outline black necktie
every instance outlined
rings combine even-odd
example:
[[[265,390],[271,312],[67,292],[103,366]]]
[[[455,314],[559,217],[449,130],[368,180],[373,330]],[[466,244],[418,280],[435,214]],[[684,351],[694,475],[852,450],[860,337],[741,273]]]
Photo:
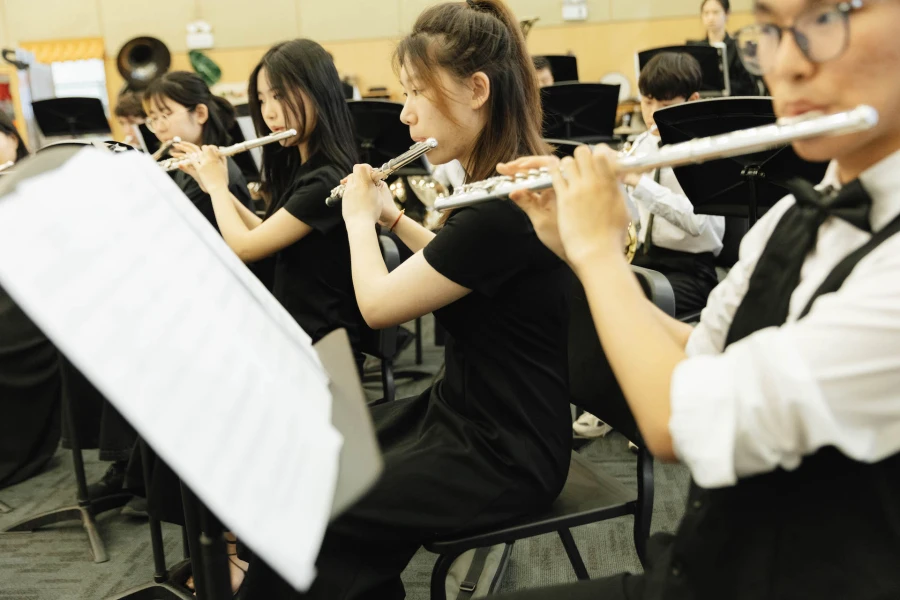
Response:
[[[787,184],[797,203],[786,211],[776,226],[750,278],[747,293],[737,310],[726,340],[726,346],[766,327],[783,325],[786,321],[792,293],[799,283],[801,268],[808,253],[815,248],[819,228],[829,216],[840,218],[865,231],[871,232],[869,217],[872,199],[857,179],[835,193],[833,188],[820,192],[805,180],[795,179]]]

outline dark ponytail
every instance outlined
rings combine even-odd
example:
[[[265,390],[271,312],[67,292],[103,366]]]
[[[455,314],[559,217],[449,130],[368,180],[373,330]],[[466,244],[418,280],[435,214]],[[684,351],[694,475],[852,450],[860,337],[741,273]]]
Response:
[[[418,18],[411,33],[400,42],[394,57],[395,70],[405,67],[412,70],[427,90],[441,90],[437,66],[458,79],[465,79],[478,72],[484,72],[490,81],[486,124],[476,141],[468,164],[464,165],[469,180],[481,180],[494,174],[497,163],[509,161],[524,155],[548,154],[550,150],[542,138],[542,113],[539,86],[532,60],[527,50],[522,30],[510,9],[500,0],[468,0],[441,4],[426,9]],[[449,114],[445,97],[438,93],[433,100],[444,114]]]
[[[209,116],[202,128],[203,144],[222,146],[231,144],[231,137],[228,132],[235,125],[236,119],[234,107],[226,99],[213,95],[204,80],[197,74],[184,71],[171,71],[152,81],[144,92],[144,105],[154,105],[159,109],[164,109],[167,98],[193,111],[200,104],[207,106]]]

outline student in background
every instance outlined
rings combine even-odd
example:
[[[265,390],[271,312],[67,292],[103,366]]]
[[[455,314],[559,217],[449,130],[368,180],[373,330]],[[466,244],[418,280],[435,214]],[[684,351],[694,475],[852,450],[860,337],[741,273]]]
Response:
[[[735,40],[727,31],[727,22],[731,11],[730,0],[703,0],[701,6],[701,19],[707,34],[705,39],[687,42],[691,44],[700,45],[724,44],[726,48],[729,72],[729,78],[732,96],[760,96],[760,90],[757,84],[757,78],[753,77],[745,68],[740,58]]]
[[[543,56],[534,56],[533,61],[534,67],[537,75],[537,79],[540,87],[547,87],[553,85],[555,82],[554,77],[549,60]]]

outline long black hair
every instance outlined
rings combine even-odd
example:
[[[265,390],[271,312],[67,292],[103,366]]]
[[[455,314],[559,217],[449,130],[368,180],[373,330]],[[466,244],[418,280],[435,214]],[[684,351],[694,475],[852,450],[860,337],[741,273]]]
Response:
[[[2,133],[13,137],[17,140],[16,163],[30,154],[26,145],[14,124],[5,113],[0,112],[0,133]]]
[[[202,127],[203,144],[222,146],[231,144],[231,137],[228,132],[236,123],[235,109],[228,100],[214,95],[201,77],[194,73],[183,71],[171,71],[152,81],[144,91],[143,100],[145,107],[153,106],[162,111],[165,107],[165,100],[169,99],[185,107],[190,111],[194,111],[199,104],[207,105],[209,117]]]
[[[310,39],[296,39],[273,46],[263,57],[249,78],[248,95],[250,112],[258,135],[263,136],[271,133],[264,121],[258,95],[258,75],[264,69],[271,88],[280,95],[285,116],[289,123],[295,123],[299,133],[297,141],[292,145],[269,144],[262,147],[262,191],[269,199],[268,214],[274,212],[279,200],[288,191],[301,164],[300,153],[292,146],[305,141],[308,145],[308,156],[322,155],[328,163],[349,174],[358,159],[351,115],[344,96],[340,78],[332,60],[322,46]],[[310,128],[306,122],[304,96],[312,105],[314,122]]]

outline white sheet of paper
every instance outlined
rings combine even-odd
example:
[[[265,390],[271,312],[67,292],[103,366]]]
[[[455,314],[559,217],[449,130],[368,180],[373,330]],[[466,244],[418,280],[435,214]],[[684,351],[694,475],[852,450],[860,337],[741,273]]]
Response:
[[[314,579],[314,564],[328,520],[336,482],[341,437],[331,424],[331,398],[326,377],[308,336],[248,270],[177,187],[150,159],[136,153],[109,154],[87,148],[56,170],[25,181],[12,193],[0,199],[0,282],[25,311],[232,531],[297,589],[306,590]]]

